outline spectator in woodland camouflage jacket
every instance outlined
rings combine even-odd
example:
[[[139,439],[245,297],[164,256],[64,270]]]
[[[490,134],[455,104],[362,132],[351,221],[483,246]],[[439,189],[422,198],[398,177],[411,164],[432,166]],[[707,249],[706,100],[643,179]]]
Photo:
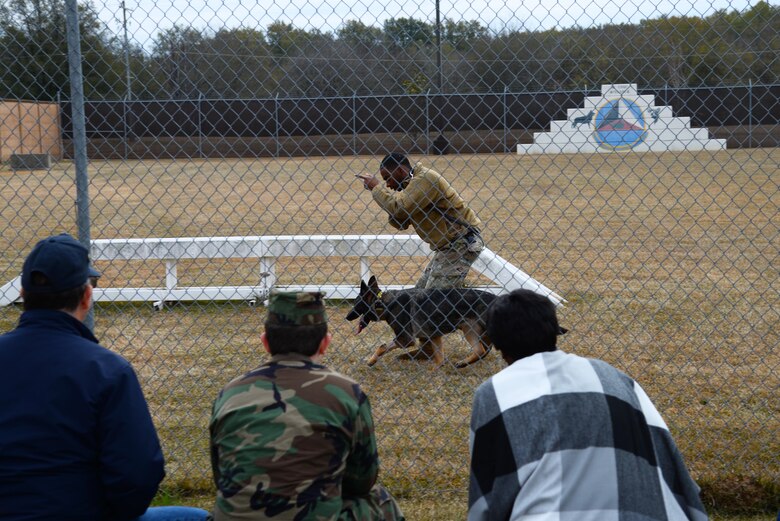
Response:
[[[223,389],[214,403],[210,429],[210,447],[214,478],[218,491],[214,513],[215,521],[246,519],[307,520],[357,519],[362,520],[403,520],[402,514],[391,495],[377,483],[378,459],[372,415],[368,398],[355,381],[319,363],[331,340],[321,293],[292,293],[272,292],[262,342],[272,358],[254,370],[232,381]]]

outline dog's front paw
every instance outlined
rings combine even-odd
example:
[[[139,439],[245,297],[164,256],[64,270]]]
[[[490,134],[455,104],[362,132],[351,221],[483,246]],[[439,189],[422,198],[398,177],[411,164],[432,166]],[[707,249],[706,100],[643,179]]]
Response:
[[[379,359],[382,356],[390,350],[387,345],[382,345],[376,349],[376,350],[372,355],[367,361],[368,366],[373,366]]]
[[[458,361],[455,365],[456,369],[461,369],[473,364],[482,359],[484,357],[473,356],[473,355],[466,358]]]

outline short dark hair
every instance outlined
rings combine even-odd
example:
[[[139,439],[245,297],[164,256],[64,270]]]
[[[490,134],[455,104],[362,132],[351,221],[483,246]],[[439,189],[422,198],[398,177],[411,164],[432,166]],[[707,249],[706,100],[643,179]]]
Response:
[[[554,304],[546,297],[529,290],[519,289],[497,298],[487,311],[487,333],[494,346],[508,358],[514,361],[541,352],[556,350],[557,336],[560,332]]]
[[[25,292],[23,299],[23,308],[25,311],[30,310],[62,310],[70,312],[75,311],[83,298],[89,283],[86,282],[80,286],[60,292],[52,293],[45,293]],[[33,286],[45,286],[49,285],[49,281],[46,276],[38,272],[32,272],[31,277]]]
[[[269,346],[269,350],[272,355],[296,353],[307,356],[312,356],[316,354],[320,344],[327,333],[327,323],[321,323],[310,325],[283,325],[271,323],[265,323],[265,329],[266,337]]]
[[[380,168],[392,171],[402,165],[411,168],[411,165],[408,158],[403,154],[397,152],[393,152],[386,155],[381,162]]]

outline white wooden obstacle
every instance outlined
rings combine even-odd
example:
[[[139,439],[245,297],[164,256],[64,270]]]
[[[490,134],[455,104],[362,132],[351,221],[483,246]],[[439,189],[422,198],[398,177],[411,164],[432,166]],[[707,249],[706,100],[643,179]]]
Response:
[[[415,235],[313,235],[309,236],[244,236],[222,237],[98,239],[91,241],[91,258],[93,262],[108,261],[165,261],[165,283],[164,287],[147,287],[95,288],[94,299],[98,302],[149,301],[160,307],[167,301],[243,300],[252,303],[266,300],[271,288],[292,291],[324,291],[327,299],[353,299],[358,296],[359,287],[355,285],[324,284],[277,285],[276,260],[287,257],[357,257],[360,261],[360,278],[366,280],[370,275],[368,259],[376,257],[410,257],[430,255],[430,248]],[[177,261],[197,259],[259,259],[257,285],[231,286],[180,287],[178,283]],[[481,288],[498,294],[518,288],[525,288],[547,296],[558,306],[565,302],[563,298],[489,249],[485,249],[471,268],[495,283]],[[0,306],[9,305],[19,299],[20,281],[18,277],[0,288]],[[401,289],[411,286],[391,285],[384,289]]]

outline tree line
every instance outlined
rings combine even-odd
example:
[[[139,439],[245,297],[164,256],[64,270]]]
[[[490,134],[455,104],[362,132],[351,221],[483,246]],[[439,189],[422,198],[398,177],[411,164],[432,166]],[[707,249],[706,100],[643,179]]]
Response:
[[[540,30],[507,29],[496,33],[479,21],[444,19],[440,26],[411,18],[392,18],[378,28],[352,19],[334,31],[304,30],[278,20],[263,29],[245,27],[208,30],[180,24],[158,32],[148,50],[131,42],[127,44],[101,22],[90,2],[79,4],[85,97],[91,100],[238,99],[439,93],[537,92],[593,88],[606,83],[637,83],[641,87],[690,87],[780,83],[780,6],[763,1],[744,11],[718,11],[708,16],[659,17],[634,24],[607,24],[593,27]],[[51,100],[70,97],[64,0],[0,0],[0,98]],[[441,71],[437,65],[437,55],[441,56]]]

